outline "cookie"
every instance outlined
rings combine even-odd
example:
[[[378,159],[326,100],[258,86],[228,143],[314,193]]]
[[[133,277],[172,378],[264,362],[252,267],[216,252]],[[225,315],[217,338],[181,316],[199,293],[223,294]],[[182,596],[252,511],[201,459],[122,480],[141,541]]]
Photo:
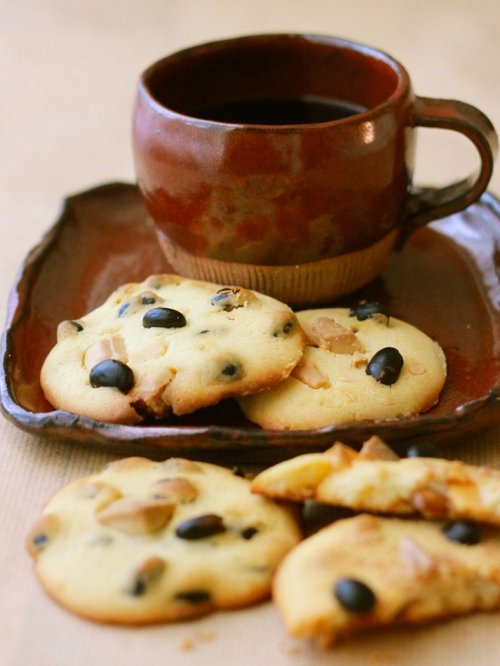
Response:
[[[346,308],[328,308],[297,312],[298,319],[306,334],[307,342],[302,358],[288,378],[277,386],[260,394],[239,399],[239,403],[247,418],[265,428],[273,430],[289,430],[306,429],[371,420],[399,419],[428,410],[437,402],[446,378],[446,365],[444,353],[438,344],[412,325],[387,315],[379,305],[370,303],[350,310]]]
[[[476,531],[472,539],[457,539],[457,533],[464,533],[459,523],[446,524],[393,518],[383,518],[362,514],[336,522],[303,541],[285,557],[277,572],[273,585],[273,598],[287,630],[293,636],[310,639],[320,646],[329,647],[340,637],[379,626],[422,623],[478,610],[489,610],[500,607],[500,532],[491,527]]]
[[[136,457],[113,462],[99,473],[74,481],[59,491],[48,503],[41,518],[33,528],[27,540],[28,549],[35,561],[36,574],[47,592],[64,607],[80,615],[96,621],[134,625],[177,620],[199,616],[215,609],[227,609],[249,605],[269,596],[272,577],[280,559],[302,538],[295,517],[288,509],[249,492],[249,481],[220,466],[177,458],[156,462]]]
[[[468,519],[485,522],[500,526],[500,470],[470,465],[457,460],[423,457],[400,458],[377,437],[373,437],[363,445],[360,453],[339,442],[323,453],[304,454],[278,464],[262,472],[252,481],[252,490],[270,497],[298,501],[312,499],[323,504],[346,507],[359,511],[402,515],[419,514],[428,518],[445,519]]]
[[[287,377],[301,357],[305,339],[295,316],[287,306],[267,296],[238,287],[226,287],[166,274],[151,277],[141,283],[131,283],[118,288],[101,306],[78,320],[61,322],[58,329],[57,343],[44,362],[41,373],[41,384],[47,399],[54,407],[109,422],[133,423],[189,413],[214,404],[227,397],[254,392],[269,387]]]

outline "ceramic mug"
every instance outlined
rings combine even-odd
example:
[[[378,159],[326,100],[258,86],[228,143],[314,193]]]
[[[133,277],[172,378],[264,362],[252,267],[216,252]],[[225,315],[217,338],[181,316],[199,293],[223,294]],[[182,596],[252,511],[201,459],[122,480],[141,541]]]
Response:
[[[134,114],[133,135],[134,155],[138,184],[173,268],[196,277],[225,278],[224,267],[242,265],[263,267],[317,265],[336,257],[358,256],[361,265],[374,264],[360,282],[365,282],[381,269],[393,245],[423,224],[463,209],[476,200],[486,188],[492,173],[497,137],[489,120],[477,108],[462,102],[415,96],[407,71],[399,62],[381,51],[342,39],[327,36],[278,34],[249,36],[214,42],[179,51],[150,66],[140,77]],[[466,135],[478,149],[481,164],[478,175],[451,186],[415,193],[412,189],[416,127],[448,128]],[[259,287],[254,274],[247,286]]]

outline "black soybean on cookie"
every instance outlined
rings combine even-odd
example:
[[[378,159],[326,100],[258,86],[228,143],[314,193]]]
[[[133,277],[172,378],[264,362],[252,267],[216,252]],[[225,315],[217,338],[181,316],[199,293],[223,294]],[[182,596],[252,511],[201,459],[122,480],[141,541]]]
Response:
[[[239,398],[240,405],[249,419],[268,429],[304,429],[359,421],[402,418],[428,410],[437,402],[446,377],[446,361],[441,347],[421,330],[395,317],[391,317],[381,308],[368,308],[368,304],[362,309],[331,308],[302,311],[296,314],[306,336],[306,346],[301,360],[287,379],[279,385],[257,395]]]
[[[421,520],[406,520],[361,514],[355,517],[337,521],[302,542],[287,555],[278,569],[273,585],[273,597],[288,632],[294,636],[309,639],[324,647],[332,645],[339,638],[371,628],[402,624],[417,624],[482,610],[491,610],[500,607],[500,583],[498,572],[500,557],[500,536],[497,529],[488,528],[480,538],[470,527],[452,530],[449,525]]]
[[[269,596],[272,577],[281,559],[302,538],[295,518],[285,507],[251,493],[248,481],[219,466],[174,457],[159,463],[135,456],[111,463],[101,472],[75,481],[63,488],[51,499],[28,537],[27,546],[35,561],[36,574],[46,591],[61,605],[78,614],[96,621],[125,624],[140,624],[187,619],[218,609],[227,609],[252,604]]]
[[[270,387],[288,376],[302,356],[304,336],[295,316],[288,306],[263,294],[237,287],[227,287],[166,274],[151,277],[141,283],[127,284],[119,288],[98,308],[76,321],[65,321],[59,325],[56,344],[47,357],[41,372],[41,384],[47,399],[54,407],[109,422],[132,423],[178,414],[185,414],[216,403],[226,397],[251,393]]]

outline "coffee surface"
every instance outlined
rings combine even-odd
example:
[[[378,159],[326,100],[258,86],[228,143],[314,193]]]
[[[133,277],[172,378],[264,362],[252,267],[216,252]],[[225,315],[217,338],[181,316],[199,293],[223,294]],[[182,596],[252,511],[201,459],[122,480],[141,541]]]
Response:
[[[240,124],[279,125],[305,124],[327,122],[338,120],[363,112],[365,108],[347,101],[313,96],[301,98],[261,98],[236,100],[197,109],[193,114],[201,118],[221,122]]]

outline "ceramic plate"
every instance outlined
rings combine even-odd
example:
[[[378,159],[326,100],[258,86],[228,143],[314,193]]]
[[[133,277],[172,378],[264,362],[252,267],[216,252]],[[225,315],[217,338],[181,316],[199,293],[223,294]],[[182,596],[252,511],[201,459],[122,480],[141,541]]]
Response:
[[[414,233],[402,250],[394,254],[382,277],[336,305],[348,305],[362,298],[384,302],[392,314],[422,329],[441,344],[448,360],[448,377],[439,403],[424,415],[401,420],[326,427],[315,430],[288,432],[265,431],[247,422],[232,399],[188,417],[174,418],[146,426],[124,426],[95,421],[52,408],[45,400],[38,381],[42,362],[55,340],[56,325],[63,319],[76,319],[100,303],[116,287],[125,282],[142,280],[149,274],[170,270],[160,251],[153,228],[134,185],[116,183],[105,185],[68,198],[58,221],[26,258],[10,295],[6,329],[3,336],[0,394],[3,411],[17,426],[32,433],[69,442],[84,442],[118,452],[163,456],[180,453],[208,457],[230,458],[233,462],[267,462],[308,450],[323,449],[337,439],[356,445],[375,432],[398,448],[421,438],[439,443],[500,422],[500,285],[497,271],[500,242],[500,203],[490,193],[462,213],[444,219]]]

